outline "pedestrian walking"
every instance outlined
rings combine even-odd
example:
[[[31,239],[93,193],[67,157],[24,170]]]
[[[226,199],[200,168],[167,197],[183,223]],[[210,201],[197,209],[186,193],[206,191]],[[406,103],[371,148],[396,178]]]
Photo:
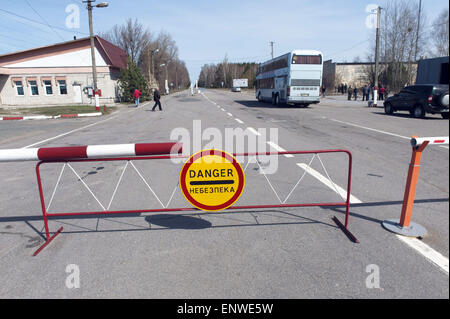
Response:
[[[380,100],[383,101],[384,101],[385,90],[386,92],[385,88],[381,85],[380,87],[380,91],[378,92],[380,92],[379,97],[380,95]]]
[[[358,90],[356,86],[355,87],[353,92],[354,96],[354,100],[357,101]]]
[[[161,98],[160,95],[159,90],[156,88],[154,91],[153,97],[155,102],[155,104],[152,109],[152,111],[155,111],[156,106],[158,106],[160,111],[162,111],[162,109],[160,99]]]
[[[348,100],[350,101],[352,97],[352,88],[351,87],[352,86],[348,87],[348,92],[347,90],[348,96]]]
[[[139,105],[141,94],[141,92],[136,88],[133,93],[133,95],[135,102],[136,107],[140,106]]]
[[[324,84],[322,87],[322,97],[326,98],[325,97],[326,93],[326,87]]]

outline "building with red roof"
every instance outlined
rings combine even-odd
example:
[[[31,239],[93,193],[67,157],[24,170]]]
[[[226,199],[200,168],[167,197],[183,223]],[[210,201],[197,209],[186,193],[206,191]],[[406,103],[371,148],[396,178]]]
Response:
[[[0,105],[37,106],[80,104],[95,104],[92,94],[93,82],[90,37],[80,39],[8,54],[0,55]],[[127,67],[127,56],[124,50],[99,37],[95,36],[95,51],[98,87],[102,93],[100,104],[110,104],[119,101],[119,94],[118,81],[121,69]]]

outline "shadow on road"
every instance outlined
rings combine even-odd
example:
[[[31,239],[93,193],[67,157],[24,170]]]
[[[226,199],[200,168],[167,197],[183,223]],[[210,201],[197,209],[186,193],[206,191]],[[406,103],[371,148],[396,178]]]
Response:
[[[275,106],[270,103],[261,102],[254,100],[256,101],[248,100],[235,100],[234,102],[250,108],[265,108],[284,109],[288,109],[297,108],[308,109],[308,107],[297,105],[290,105],[284,104],[276,106]]]
[[[440,115],[436,115],[436,117],[430,117],[426,116],[425,118],[417,118],[419,119],[414,118],[408,113],[399,113],[387,114],[383,112],[378,112],[374,111],[376,112],[372,112],[372,114],[384,116],[387,116],[401,118],[409,118],[412,120],[443,120],[443,119]],[[437,117],[438,116],[440,117]]]
[[[180,229],[195,230],[211,228],[224,228],[247,227],[295,225],[299,225],[320,224],[328,227],[339,228],[333,224],[309,218],[293,212],[274,210],[262,210],[234,211],[232,210],[224,212],[212,212],[172,214],[163,214],[149,215],[145,216],[145,220],[148,224],[148,226],[139,225],[120,220],[121,218],[138,217],[142,217],[142,213],[120,214],[109,215],[101,214],[97,215],[79,216],[49,217],[49,220],[53,220],[57,221],[61,224],[81,228],[83,230],[65,231],[63,233],[69,234],[129,232],[144,231],[151,231],[173,229]],[[383,220],[353,212],[356,208],[400,205],[404,202],[401,200],[397,201],[389,201],[353,204],[350,206],[350,214],[351,218],[357,218],[379,224],[383,222]],[[65,220],[81,220],[84,219],[104,219],[125,226],[129,226],[132,228],[122,229],[116,229],[98,230],[98,220],[96,228],[83,227],[79,225],[69,223]],[[25,222],[39,237],[31,239],[41,242],[45,239],[42,228],[40,231],[33,226],[30,221],[43,221],[42,215],[34,216],[10,216],[0,217],[0,223],[4,223]],[[215,225],[201,217],[218,216],[225,220],[229,219],[231,223],[223,225]],[[444,203],[450,200],[447,198],[429,199],[415,200],[415,204],[426,203]],[[258,218],[258,214],[284,219],[278,222],[261,222]],[[235,214],[243,214],[250,215],[254,221],[246,221],[239,219],[239,224],[233,223]],[[323,209],[330,210],[345,215],[345,209],[338,207],[320,207]],[[1,228],[10,229],[14,227],[11,225],[6,225]],[[156,228],[151,227],[154,225],[161,226]],[[0,232],[0,234],[9,234],[11,231],[7,233]],[[37,243],[31,246],[34,247]]]

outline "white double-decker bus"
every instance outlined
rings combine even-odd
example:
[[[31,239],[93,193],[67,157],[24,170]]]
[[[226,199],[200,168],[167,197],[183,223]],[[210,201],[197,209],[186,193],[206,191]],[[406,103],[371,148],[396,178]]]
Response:
[[[258,69],[258,73],[256,79],[256,96],[259,102],[270,102],[274,105],[285,104],[307,105],[320,102],[320,89],[322,82],[323,56],[321,52],[313,50],[295,50],[288,53],[260,64]]]

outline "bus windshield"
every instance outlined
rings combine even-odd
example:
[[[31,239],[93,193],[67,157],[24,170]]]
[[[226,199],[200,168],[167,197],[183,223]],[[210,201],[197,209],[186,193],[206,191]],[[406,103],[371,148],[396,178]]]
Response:
[[[322,64],[322,59],[321,55],[314,56],[308,55],[293,55],[292,62],[292,64]]]

